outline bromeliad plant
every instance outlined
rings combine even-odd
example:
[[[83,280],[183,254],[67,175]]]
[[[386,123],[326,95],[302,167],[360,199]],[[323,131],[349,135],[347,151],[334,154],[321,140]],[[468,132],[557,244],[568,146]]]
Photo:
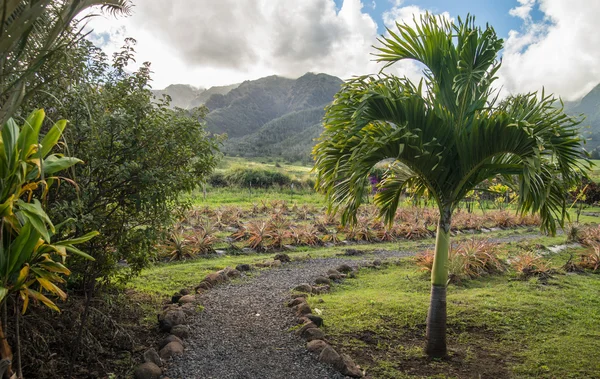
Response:
[[[51,152],[59,140],[66,125],[66,120],[56,122],[40,142],[40,131],[45,115],[43,110],[36,110],[30,115],[20,127],[12,118],[3,124],[0,136],[0,272],[0,303],[5,302],[8,296],[16,293],[22,302],[22,313],[26,311],[30,300],[38,301],[58,312],[58,307],[44,292],[63,299],[67,296],[58,284],[65,282],[61,275],[69,275],[70,271],[65,265],[68,253],[77,254],[89,259],[94,259],[73,246],[88,241],[98,233],[92,232],[78,238],[59,241],[52,241],[57,229],[48,217],[36,195],[45,196],[52,184],[61,180],[55,174],[80,162],[77,158],[67,157]],[[12,354],[0,324],[0,354],[3,359],[11,359]]]
[[[497,56],[503,44],[491,26],[479,27],[471,16],[457,22],[427,14],[412,24],[397,24],[397,31],[388,30],[389,35],[381,37],[377,57],[388,66],[403,60],[415,60],[424,67],[424,79],[416,85],[406,78],[383,74],[353,78],[344,84],[327,110],[324,122],[325,129],[313,151],[318,175],[317,188],[326,193],[332,211],[342,210],[342,222],[350,223],[356,222],[358,209],[365,196],[364,180],[378,162],[391,159],[395,162],[379,184],[374,201],[380,208],[380,215],[391,225],[404,192],[409,187],[416,196],[428,196],[439,208],[436,245],[431,277],[431,299],[427,320],[427,338],[426,353],[434,358],[446,356],[446,291],[448,279],[448,255],[453,212],[468,193],[488,178],[502,177],[518,191],[517,210],[522,214],[533,212],[540,214],[542,229],[553,233],[566,217],[566,191],[590,165],[581,152],[581,141],[577,127],[579,121],[565,114],[554,97],[535,93],[511,96],[500,101],[492,86],[500,65]]]

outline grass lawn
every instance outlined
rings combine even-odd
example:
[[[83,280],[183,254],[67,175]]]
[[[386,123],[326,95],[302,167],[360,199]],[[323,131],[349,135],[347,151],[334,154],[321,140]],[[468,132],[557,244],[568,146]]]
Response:
[[[379,270],[362,269],[356,280],[348,280],[334,288],[332,293],[311,299],[311,306],[320,310],[325,321],[325,332],[335,345],[348,353],[375,378],[563,378],[597,378],[600,372],[600,274],[557,274],[545,284],[536,279],[517,280],[514,274],[486,277],[450,286],[448,294],[448,341],[450,359],[446,361],[429,361],[423,353],[426,314],[429,302],[429,276],[419,271],[409,258]],[[564,265],[572,250],[546,256],[555,268]],[[505,247],[508,254],[517,251],[516,243]]]

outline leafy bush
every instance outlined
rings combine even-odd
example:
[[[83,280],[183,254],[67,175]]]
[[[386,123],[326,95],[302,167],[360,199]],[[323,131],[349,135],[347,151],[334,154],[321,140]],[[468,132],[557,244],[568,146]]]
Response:
[[[264,188],[269,188],[275,186],[280,186],[289,185],[292,181],[291,177],[283,173],[276,171],[272,171],[264,169],[250,168],[236,168],[225,173],[225,180],[229,186]]]
[[[53,116],[71,119],[71,125],[65,136],[70,152],[85,162],[66,173],[66,177],[78,183],[79,189],[67,188],[59,193],[51,193],[49,199],[49,213],[56,220],[75,219],[76,232],[80,235],[82,230],[96,229],[102,234],[84,247],[96,260],[92,263],[78,260],[70,281],[73,288],[90,288],[117,278],[125,279],[147,265],[154,257],[156,243],[170,230],[177,210],[183,210],[187,205],[180,195],[193,189],[211,173],[216,164],[216,155],[220,139],[207,133],[199,120],[204,114],[202,109],[191,112],[169,109],[167,102],[155,101],[149,86],[151,80],[149,64],[143,64],[136,72],[130,72],[127,66],[133,59],[133,40],[127,40],[123,50],[115,55],[111,65],[104,54],[82,41],[79,53],[85,64],[75,65],[65,88],[57,88],[56,92],[62,94],[61,102],[50,97],[45,100],[55,105]],[[126,262],[128,269],[119,269],[118,261]]]
[[[476,278],[482,276],[501,273],[505,271],[505,264],[497,257],[497,248],[495,244],[487,240],[481,240],[471,239],[471,240],[458,243],[456,246],[452,246],[449,252],[448,264],[449,278],[450,282],[460,282],[464,280]],[[427,250],[415,256],[415,262],[422,270],[431,271],[433,266],[434,250]]]
[[[587,253],[580,256],[580,262],[577,264],[582,268],[591,270],[595,272],[600,268],[600,245],[596,243],[592,245],[592,251]]]
[[[217,171],[211,174],[208,178],[207,182],[213,187],[226,187],[229,185],[227,180],[226,177],[225,173]]]
[[[549,278],[552,272],[550,265],[542,258],[542,256],[532,251],[524,251],[513,257],[510,261],[511,266],[514,268],[520,278],[526,279],[532,277],[537,277],[543,279]]]

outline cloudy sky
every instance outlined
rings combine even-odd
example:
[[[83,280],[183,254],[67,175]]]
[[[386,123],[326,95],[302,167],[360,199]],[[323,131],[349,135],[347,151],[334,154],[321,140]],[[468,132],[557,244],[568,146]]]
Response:
[[[537,90],[544,87],[568,100],[578,99],[600,82],[600,34],[596,29],[600,14],[600,0],[319,0],[139,0],[134,0],[133,16],[118,19],[102,16],[95,17],[89,25],[94,31],[89,37],[109,53],[115,52],[126,37],[136,38],[137,62],[151,61],[155,88],[162,88],[173,83],[184,83],[206,88],[215,85],[224,85],[276,74],[295,78],[307,72],[324,72],[344,78],[379,71],[380,65],[372,61],[373,46],[378,36],[386,32],[386,26],[393,27],[395,21],[409,21],[416,15],[427,11],[454,19],[472,12],[480,24],[490,23],[505,41],[499,82],[505,91],[511,93]],[[416,79],[420,76],[418,67],[408,61],[393,67],[394,73]]]

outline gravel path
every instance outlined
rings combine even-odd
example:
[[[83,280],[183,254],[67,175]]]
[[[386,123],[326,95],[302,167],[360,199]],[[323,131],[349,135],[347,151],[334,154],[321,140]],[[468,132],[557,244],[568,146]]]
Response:
[[[288,330],[295,325],[293,312],[283,304],[290,299],[290,289],[301,283],[313,283],[315,278],[344,263],[354,266],[378,258],[390,258],[414,255],[416,251],[400,251],[376,250],[357,260],[343,256],[305,260],[288,263],[279,268],[262,271],[257,275],[232,283],[220,285],[201,295],[200,302],[205,308],[191,323],[191,335],[186,341],[185,353],[169,365],[167,375],[172,379],[303,379],[345,378],[329,366],[321,363],[306,350],[304,341]],[[511,241],[531,238],[529,234],[524,234]]]

